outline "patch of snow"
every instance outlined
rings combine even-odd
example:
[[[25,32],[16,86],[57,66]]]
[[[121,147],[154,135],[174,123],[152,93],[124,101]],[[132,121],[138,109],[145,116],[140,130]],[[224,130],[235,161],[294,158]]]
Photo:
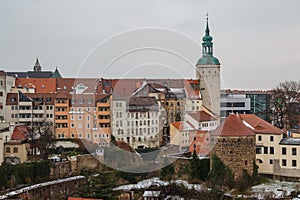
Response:
[[[7,193],[3,195],[0,195],[0,199],[7,199],[9,197],[20,194],[24,193],[33,189],[39,188],[41,187],[45,187],[51,185],[52,185],[60,183],[67,182],[80,179],[84,179],[86,177],[82,176],[76,176],[67,178],[63,179],[60,179],[52,181],[45,182],[33,185],[17,190]]]
[[[153,178],[148,179],[138,182],[137,184],[133,184],[123,185],[115,188],[112,190],[122,190],[129,191],[133,189],[146,189],[152,186],[166,186],[173,183],[177,184],[182,185],[188,189],[200,190],[204,189],[204,186],[200,184],[190,184],[186,181],[182,180],[171,180],[170,182],[161,180],[157,177],[155,177]]]
[[[284,197],[284,196],[288,196],[292,193],[291,192],[296,190],[298,184],[294,182],[281,181],[277,180],[272,180],[269,182],[254,186],[251,188],[251,192],[255,194],[252,195],[252,197],[255,197],[259,199],[265,199],[266,197],[266,195],[271,195],[271,197],[278,199]]]
[[[250,129],[254,130],[254,126],[253,128],[250,124],[243,120],[242,122],[243,122],[245,126],[249,127]]]

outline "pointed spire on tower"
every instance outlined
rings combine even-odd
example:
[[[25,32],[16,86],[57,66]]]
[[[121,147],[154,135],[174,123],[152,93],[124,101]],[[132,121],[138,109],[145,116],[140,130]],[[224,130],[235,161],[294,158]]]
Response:
[[[41,71],[41,66],[39,62],[38,57],[37,57],[34,67],[34,71]]]
[[[58,68],[56,65],[56,68],[51,77],[52,78],[62,78],[62,77],[59,71],[58,72]]]
[[[209,36],[210,33],[208,19],[208,13],[206,13],[206,21],[207,19],[205,34],[206,32],[206,36]]]
[[[197,65],[212,65],[210,64],[216,65],[220,65],[218,59],[213,56],[213,38],[210,34],[209,24],[208,13],[206,13],[206,23],[205,34],[203,38],[202,39],[202,57],[197,61]]]

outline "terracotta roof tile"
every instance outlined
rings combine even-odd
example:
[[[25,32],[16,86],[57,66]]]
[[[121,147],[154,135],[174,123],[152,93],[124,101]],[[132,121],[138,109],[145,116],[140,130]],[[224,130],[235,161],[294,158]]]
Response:
[[[253,114],[239,114],[240,118],[254,128],[254,132],[258,133],[275,134],[279,134],[279,135],[283,133],[280,129],[272,125],[266,121]]]
[[[182,131],[188,131],[195,130],[195,129],[190,123],[183,121],[178,121],[176,122],[171,122],[171,126],[172,124],[177,130]]]
[[[36,91],[34,92],[39,93],[47,93],[56,92],[56,79],[50,78],[17,78],[15,82],[17,87],[24,87],[31,88],[35,88]]]
[[[15,127],[11,137],[11,140],[15,140],[22,141],[27,140],[27,135],[29,132],[30,131],[28,127],[24,125],[20,125]]]
[[[212,135],[224,137],[233,137],[246,136],[250,136],[255,135],[255,132],[244,124],[239,115],[234,114],[230,114],[220,126],[214,131],[210,134]]]
[[[194,119],[199,122],[209,121],[216,120],[218,119],[215,116],[211,115],[208,113],[204,111],[195,111],[197,112],[192,112],[186,113],[189,115]]]

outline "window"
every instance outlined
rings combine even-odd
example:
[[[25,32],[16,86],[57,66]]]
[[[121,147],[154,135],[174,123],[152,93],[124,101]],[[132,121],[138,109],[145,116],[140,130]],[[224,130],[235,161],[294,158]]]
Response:
[[[13,153],[18,153],[18,148],[16,147],[13,148]]]
[[[292,160],[292,167],[296,167],[297,165],[297,160]]]
[[[264,147],[264,154],[268,154],[268,147]]]
[[[274,154],[274,147],[270,147],[270,154]]]
[[[269,161],[269,165],[270,163],[272,166],[273,162],[273,159],[270,159]]]
[[[82,128],[82,124],[80,122],[78,125],[78,128]]]
[[[256,150],[256,154],[262,154],[262,148],[261,147],[257,147]]]
[[[274,141],[274,136],[270,136],[270,141]]]
[[[10,153],[10,147],[6,147],[6,153]]]
[[[282,147],[282,155],[286,155],[286,147]]]
[[[292,148],[292,155],[297,155],[297,149],[296,148]]]
[[[282,166],[286,166],[287,164],[286,159],[282,159]]]
[[[262,141],[262,136],[258,136],[258,141]]]

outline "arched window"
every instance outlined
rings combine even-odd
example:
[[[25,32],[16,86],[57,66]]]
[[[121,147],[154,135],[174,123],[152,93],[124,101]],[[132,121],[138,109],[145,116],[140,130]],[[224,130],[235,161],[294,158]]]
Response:
[[[10,153],[10,147],[6,147],[6,153]]]
[[[16,147],[13,148],[13,153],[18,153],[18,148]]]

